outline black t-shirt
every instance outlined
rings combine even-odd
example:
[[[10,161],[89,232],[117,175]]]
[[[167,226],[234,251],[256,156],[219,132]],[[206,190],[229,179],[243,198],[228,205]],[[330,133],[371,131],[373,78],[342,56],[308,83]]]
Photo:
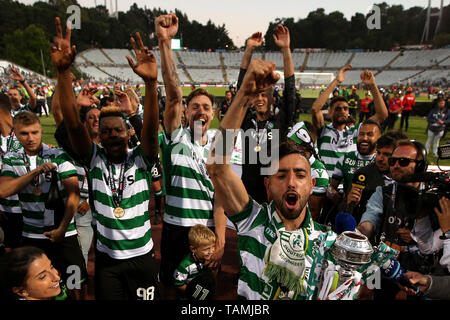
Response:
[[[279,142],[281,143],[287,139],[287,135],[293,123],[293,119],[295,111],[295,75],[285,78],[285,87],[283,99],[279,106],[279,111],[277,115],[271,114],[267,120],[262,121],[258,121],[255,112],[249,109],[242,123],[241,128],[244,132],[242,144],[243,161],[241,178],[250,195],[258,202],[267,201],[264,184],[264,175],[261,174],[261,168],[269,164],[270,150],[274,142],[272,129],[279,129]],[[241,69],[238,82],[238,91],[245,75],[246,69]],[[256,152],[255,148],[260,148],[260,151]]]
[[[221,113],[222,116],[224,116],[228,110],[231,105],[232,101],[232,99],[229,103],[226,99],[222,101],[219,107],[219,109]]]

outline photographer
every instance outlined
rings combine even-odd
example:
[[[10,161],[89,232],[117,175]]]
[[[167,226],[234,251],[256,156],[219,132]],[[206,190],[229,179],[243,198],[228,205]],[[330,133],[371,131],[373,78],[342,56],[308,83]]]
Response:
[[[423,255],[411,235],[411,231],[418,216],[425,216],[425,212],[416,213],[418,206],[419,191],[422,186],[420,182],[401,182],[405,176],[425,172],[427,168],[426,155],[426,150],[420,142],[408,140],[400,140],[389,161],[390,170],[394,183],[388,186],[379,186],[369,200],[365,211],[357,228],[362,233],[370,239],[373,235],[377,240],[381,234],[385,236],[384,242],[399,252],[398,260],[404,269],[429,274],[433,263],[432,257]],[[375,298],[392,300],[399,291],[398,286],[388,281],[382,281],[383,290],[375,290]]]
[[[421,252],[427,254],[432,254],[438,252],[443,248],[443,252],[439,262],[442,267],[446,268],[445,272],[450,271],[450,200],[444,197],[439,200],[440,209],[435,207],[434,209],[439,221],[440,229],[436,230],[433,233],[432,222],[430,216],[426,216],[422,218],[418,218],[411,233],[412,237],[416,242]]]

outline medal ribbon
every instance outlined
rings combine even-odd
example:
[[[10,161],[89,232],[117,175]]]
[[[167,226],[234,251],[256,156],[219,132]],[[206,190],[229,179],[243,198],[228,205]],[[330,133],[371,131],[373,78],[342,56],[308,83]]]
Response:
[[[9,135],[9,139],[7,145],[6,151],[5,154],[9,152],[11,149],[13,142],[13,138],[15,135],[14,130],[12,127]]]
[[[260,144],[260,136],[258,124],[258,121],[254,119],[252,119],[252,121],[255,126],[257,145],[258,147]],[[264,127],[262,130],[261,135],[262,135],[266,134],[269,123],[269,120],[266,120]]]
[[[112,163],[108,161],[108,171],[109,175],[108,180],[112,193],[112,197],[115,205],[119,207],[123,197],[124,184],[125,180],[125,169],[127,161],[121,164],[119,176],[119,185],[117,189],[116,187],[113,172],[113,165]]]
[[[25,151],[24,150],[23,157],[24,165],[25,165],[27,173],[28,173],[31,171],[30,166],[30,161],[28,161],[28,158]],[[39,153],[36,160],[36,168],[38,168],[43,162],[42,163],[43,157],[43,147],[39,152]],[[39,185],[39,181],[40,175],[36,175],[33,179],[32,186],[35,187]]]

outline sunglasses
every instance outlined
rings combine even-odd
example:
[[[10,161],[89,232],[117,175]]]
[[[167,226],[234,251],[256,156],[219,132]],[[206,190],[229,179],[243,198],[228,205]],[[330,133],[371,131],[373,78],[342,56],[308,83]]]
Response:
[[[388,160],[389,167],[390,166],[394,166],[397,161],[401,167],[406,167],[412,162],[417,162],[417,160],[416,159],[404,158],[405,157],[398,158],[394,157],[390,157]]]

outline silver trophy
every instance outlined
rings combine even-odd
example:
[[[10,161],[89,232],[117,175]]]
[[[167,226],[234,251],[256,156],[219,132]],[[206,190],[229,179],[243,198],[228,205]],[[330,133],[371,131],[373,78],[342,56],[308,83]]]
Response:
[[[352,277],[354,271],[371,261],[371,256],[374,251],[374,249],[365,235],[351,231],[343,231],[337,238],[331,249],[331,253],[340,267],[338,272],[339,276],[338,287]]]

